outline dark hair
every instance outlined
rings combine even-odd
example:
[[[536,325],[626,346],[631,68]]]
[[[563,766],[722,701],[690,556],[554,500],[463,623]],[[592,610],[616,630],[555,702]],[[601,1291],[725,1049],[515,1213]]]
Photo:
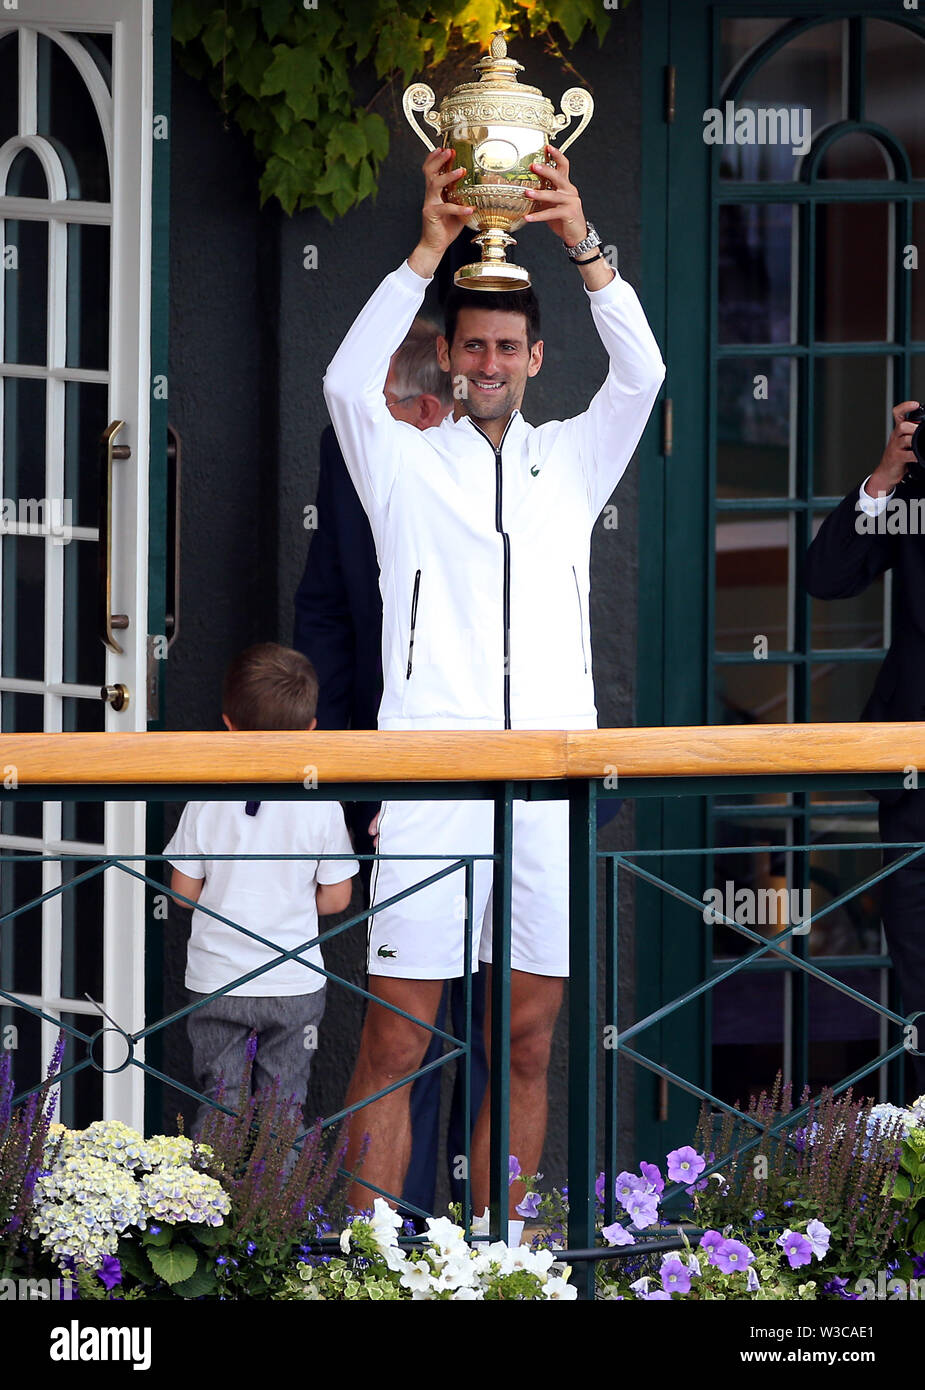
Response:
[[[236,728],[242,730],[306,730],[315,716],[318,694],[318,679],[314,667],[303,654],[275,643],[268,642],[252,646],[239,654],[227,668],[223,686],[222,711]]]
[[[527,347],[531,349],[540,337],[540,314],[539,303],[532,288],[492,292],[470,290],[454,286],[448,294],[445,306],[445,335],[448,345],[453,345],[459,311],[468,307],[499,312],[523,314],[526,320]]]

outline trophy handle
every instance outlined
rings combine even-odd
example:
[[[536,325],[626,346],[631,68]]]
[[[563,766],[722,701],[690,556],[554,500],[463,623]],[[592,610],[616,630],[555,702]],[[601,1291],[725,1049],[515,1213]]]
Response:
[[[581,116],[580,123],[559,148],[563,153],[578,137],[590,121],[594,108],[593,98],[587,90],[579,88],[570,88],[563,95],[561,101],[562,113],[556,117],[559,130],[568,125],[574,116]]]
[[[414,112],[421,112],[424,120],[436,129],[439,129],[439,117],[433,114],[431,110],[436,99],[433,90],[425,83],[414,83],[405,90],[402,101],[403,110],[412,128],[431,152],[437,148],[415,118]]]

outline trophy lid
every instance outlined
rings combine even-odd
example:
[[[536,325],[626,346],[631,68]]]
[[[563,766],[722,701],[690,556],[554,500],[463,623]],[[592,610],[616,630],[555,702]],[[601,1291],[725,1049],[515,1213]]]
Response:
[[[475,71],[481,73],[481,82],[486,83],[513,82],[517,83],[517,72],[525,71],[522,64],[507,56],[507,47],[504,30],[494,30],[490,46],[490,52],[475,65]]]

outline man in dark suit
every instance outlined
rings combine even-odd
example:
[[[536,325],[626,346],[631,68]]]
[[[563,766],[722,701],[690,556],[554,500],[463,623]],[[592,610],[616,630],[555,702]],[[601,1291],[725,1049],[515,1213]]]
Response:
[[[852,598],[890,568],[894,572],[895,593],[893,639],[861,718],[876,721],[919,721],[925,717],[925,535],[921,532],[925,510],[925,483],[907,475],[916,458],[908,443],[917,426],[903,417],[918,404],[909,400],[893,408],[894,427],[877,469],[827,517],[807,553],[806,584],[810,594],[819,599]],[[925,1009],[925,854],[883,881],[881,905],[885,934],[907,1017]],[[925,788],[917,788],[917,775],[909,788],[878,791],[880,835],[884,842],[925,841]],[[916,1094],[925,1092],[925,1057],[909,1049]],[[925,1054],[925,1012],[912,1042]],[[885,864],[909,851],[884,850]]]
[[[318,729],[375,729],[383,685],[381,658],[382,603],[379,588],[379,567],[370,525],[347,470],[332,426],[327,426],[320,437],[320,473],[317,497],[318,527],[310,546],[305,571],[295,596],[294,647],[311,659],[319,678]],[[436,353],[437,326],[419,317],[392,359],[384,389],[391,415],[422,430],[439,424],[453,406],[452,382],[439,366]],[[438,1153],[442,1067],[415,1081],[411,1094],[412,1154],[403,1195],[414,1206],[433,1211]],[[472,1020],[473,1039],[471,1116],[478,1114],[488,1076],[483,1037],[484,971],[473,977]],[[457,1160],[464,1152],[462,1076],[457,1072],[447,1145],[454,1200],[462,1200],[461,1174]],[[371,854],[376,846],[370,832],[378,803],[347,803],[344,813],[358,853]],[[462,1037],[465,1031],[463,978],[448,985],[435,1025]],[[444,1052],[442,1040],[435,1036],[422,1065],[435,1061]],[[368,904],[371,861],[361,861],[361,875]]]

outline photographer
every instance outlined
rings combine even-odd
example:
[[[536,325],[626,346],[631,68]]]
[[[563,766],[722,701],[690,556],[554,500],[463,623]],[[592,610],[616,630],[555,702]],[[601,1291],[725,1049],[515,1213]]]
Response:
[[[925,471],[910,444],[919,422],[906,416],[919,410],[919,402],[907,401],[893,408],[894,427],[877,469],[827,517],[806,556],[806,588],[817,599],[843,599],[858,595],[889,568],[895,572],[895,593],[893,639],[861,718],[874,721],[917,721],[925,718],[925,539],[901,519],[920,515],[920,499],[925,499]],[[925,1009],[925,855],[883,880],[881,907],[887,942],[907,1017]],[[880,838],[887,843],[925,841],[925,789],[878,790]],[[925,1056],[909,1053],[917,1095],[925,1090]],[[925,1053],[925,1014],[918,1026],[918,1048]],[[884,864],[901,857],[906,851],[884,849]]]

